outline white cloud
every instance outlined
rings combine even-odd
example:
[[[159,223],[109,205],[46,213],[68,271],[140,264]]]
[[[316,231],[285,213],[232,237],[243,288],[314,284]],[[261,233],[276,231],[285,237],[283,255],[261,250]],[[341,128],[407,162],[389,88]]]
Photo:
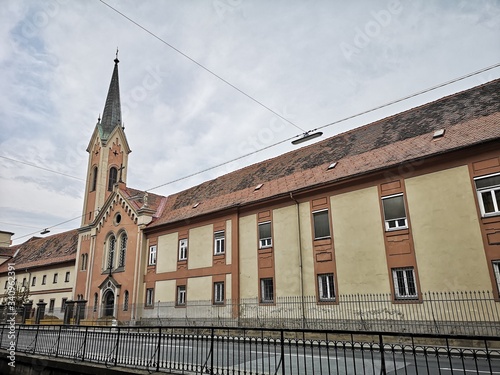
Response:
[[[86,175],[87,159],[86,148],[98,116],[102,112],[111,75],[116,46],[120,49],[120,83],[126,132],[132,151],[129,161],[128,184],[134,188],[147,189],[224,162],[301,133],[298,129],[283,121],[101,3],[52,0],[42,2],[7,0],[0,10],[0,79],[2,86],[0,97],[0,155],[26,161],[81,178]],[[490,0],[475,2],[435,2],[400,0],[343,2],[335,1],[279,1],[217,0],[206,2],[152,1],[144,2],[109,0],[109,4],[237,87],[306,130],[312,129],[493,64],[500,60],[500,49],[498,44],[500,3]],[[84,183],[0,159],[0,222],[20,225],[26,221],[43,228],[81,211]],[[495,70],[391,107],[324,129],[326,137],[344,130],[498,77],[500,69]],[[174,192],[224,173],[292,149],[289,143],[154,191],[163,194]],[[0,229],[26,234],[22,227],[1,224]],[[348,59],[341,47],[345,43],[358,50]]]

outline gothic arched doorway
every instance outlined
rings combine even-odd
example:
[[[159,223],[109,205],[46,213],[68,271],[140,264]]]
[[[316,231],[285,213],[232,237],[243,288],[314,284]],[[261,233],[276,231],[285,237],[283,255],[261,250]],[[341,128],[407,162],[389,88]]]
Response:
[[[108,290],[104,296],[104,316],[106,317],[115,315],[114,314],[114,302],[115,298],[114,293],[110,290]]]

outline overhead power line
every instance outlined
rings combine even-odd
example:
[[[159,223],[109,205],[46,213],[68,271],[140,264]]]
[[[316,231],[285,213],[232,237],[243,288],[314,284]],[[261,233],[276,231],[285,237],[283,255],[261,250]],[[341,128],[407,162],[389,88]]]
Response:
[[[0,155],[0,158],[14,162],[30,166],[39,169],[71,178],[76,179],[81,181],[85,181],[84,179],[74,176],[64,173],[37,165],[32,163],[15,159]]]
[[[267,110],[280,118],[289,124],[304,132],[306,131],[300,127],[257,99],[250,95],[245,92],[216,73],[212,70],[208,68],[174,46],[163,39],[151,31],[129,17],[104,1],[100,0],[102,3],[126,19],[170,48],[192,62],[224,83],[240,93]]]

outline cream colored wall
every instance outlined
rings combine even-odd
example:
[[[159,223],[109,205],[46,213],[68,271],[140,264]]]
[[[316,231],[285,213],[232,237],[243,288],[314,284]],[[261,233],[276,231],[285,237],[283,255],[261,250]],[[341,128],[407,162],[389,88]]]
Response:
[[[387,266],[378,192],[376,187],[367,188],[331,197],[332,217],[337,275],[337,293],[344,294],[363,293],[390,293],[390,287]]]
[[[226,250],[226,264],[231,264],[232,262],[232,221],[227,219],[226,224],[225,242]]]
[[[296,205],[290,206],[273,210],[273,246],[275,261],[275,282],[276,296],[282,297],[295,296],[301,295],[300,267],[298,233],[298,228],[297,209]]]
[[[231,299],[232,293],[232,286],[231,281],[232,283],[232,275],[230,274],[226,274],[225,287],[225,298],[226,300]]]
[[[194,228],[189,231],[188,254],[188,268],[192,269],[208,267],[212,267],[213,251],[214,253],[213,224],[203,226]]]
[[[469,173],[467,166],[462,166],[405,180],[409,213],[412,229],[420,281],[422,291],[491,290],[491,283],[488,276],[486,260]]]
[[[189,278],[187,284],[187,293],[186,293],[188,301],[192,301],[211,300],[212,298],[212,276],[201,277]]]
[[[240,288],[240,298],[256,298],[258,295],[258,270],[257,251],[258,247],[257,242],[257,220],[256,215],[250,215],[248,216],[240,217],[239,224],[239,230],[240,238],[239,243],[240,247],[239,251],[240,259],[239,270],[240,268],[240,278],[239,282]]]
[[[176,280],[165,280],[163,281],[157,281],[155,287],[155,301],[168,302],[176,302]]]
[[[175,271],[177,269],[178,249],[178,233],[173,233],[165,235],[158,237],[157,254],[157,259],[156,272],[158,273]],[[149,246],[146,253],[149,255]]]

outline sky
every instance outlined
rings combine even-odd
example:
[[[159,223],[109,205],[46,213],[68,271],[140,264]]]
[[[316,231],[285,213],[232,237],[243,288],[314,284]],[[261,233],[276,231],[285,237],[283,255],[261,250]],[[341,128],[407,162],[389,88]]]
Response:
[[[130,148],[127,186],[166,196],[243,167],[295,149],[289,140],[318,127],[324,133],[317,141],[500,77],[500,66],[360,116],[355,115],[495,65],[500,63],[500,0],[455,1],[393,0],[388,1],[290,0],[163,0],[84,0],[0,0],[0,230],[13,232],[14,244],[23,242],[48,227],[52,234],[80,227],[88,159],[87,147],[104,105],[118,47],[122,116]]]

